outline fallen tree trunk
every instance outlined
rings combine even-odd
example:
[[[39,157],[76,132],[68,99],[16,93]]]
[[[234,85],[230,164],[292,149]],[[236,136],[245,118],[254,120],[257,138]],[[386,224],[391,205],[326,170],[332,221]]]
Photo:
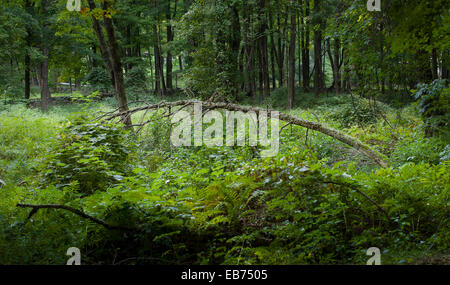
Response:
[[[360,141],[358,139],[342,133],[321,123],[317,123],[294,117],[280,112],[279,115],[279,119],[293,125],[301,126],[311,130],[317,131],[336,139],[352,147],[360,152],[382,167],[387,169],[388,165],[384,160],[383,155]],[[251,111],[256,112],[264,111],[268,112],[268,117],[273,110],[268,110],[259,108],[242,106],[237,104],[225,103],[204,102],[193,100],[180,100],[182,101],[170,102],[162,102],[157,104],[144,106],[132,109],[125,112],[120,112],[117,110],[107,113],[100,117],[101,119],[110,120],[117,118],[121,118],[128,117],[140,111],[154,110],[164,108],[171,108],[179,106],[184,107],[198,103],[202,103],[202,108],[207,110],[222,109],[233,111],[238,111],[247,112]],[[141,126],[150,122],[148,121],[142,124],[133,126]]]

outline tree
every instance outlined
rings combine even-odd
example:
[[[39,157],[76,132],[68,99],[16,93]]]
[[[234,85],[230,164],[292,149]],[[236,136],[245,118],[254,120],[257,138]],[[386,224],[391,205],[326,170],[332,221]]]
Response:
[[[102,9],[97,8],[93,0],[88,0],[91,11],[91,15],[93,23],[93,27],[99,41],[102,55],[114,82],[115,92],[116,98],[120,112],[125,113],[128,109],[127,99],[125,91],[123,72],[121,58],[119,52],[119,46],[116,38],[115,31],[112,19],[112,4],[110,0],[104,0]],[[123,115],[122,122],[128,127],[132,126],[131,117]],[[106,42],[99,20],[101,18],[103,18],[105,28],[108,38],[108,42]]]
[[[291,110],[294,106],[295,88],[295,62],[296,30],[296,20],[297,16],[295,7],[295,3],[296,2],[292,1],[291,14],[290,33],[289,56],[289,68],[288,85],[288,89],[289,107]]]

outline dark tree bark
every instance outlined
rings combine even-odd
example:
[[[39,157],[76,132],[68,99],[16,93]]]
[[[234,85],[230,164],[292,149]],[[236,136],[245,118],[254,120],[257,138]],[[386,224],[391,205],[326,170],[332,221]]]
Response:
[[[310,54],[309,50],[310,34],[309,22],[308,21],[310,13],[309,0],[305,0],[305,13],[302,22],[304,28],[302,29],[302,33],[304,33],[304,37],[302,36],[303,40],[302,41],[302,66],[303,84],[303,88],[307,93],[310,89]]]
[[[44,38],[41,44],[41,51],[44,57],[43,61],[39,64],[38,69],[38,74],[40,83],[41,103],[41,107],[43,111],[48,111],[50,98],[51,96],[48,83],[49,61],[49,49],[46,42]],[[42,14],[45,14],[47,11],[48,0],[42,0],[41,5],[42,10]],[[44,24],[44,28],[48,27],[48,23],[46,21]]]
[[[253,59],[254,53],[253,44],[250,43],[249,34],[251,18],[250,17],[249,7],[246,1],[243,1],[242,5],[243,29],[243,51],[245,60],[244,61],[244,69],[243,73],[244,79],[244,89],[249,97],[254,97],[253,80],[254,76],[253,75]]]
[[[179,62],[179,66],[181,73],[183,70],[183,61],[182,56],[178,56]]]
[[[276,80],[275,65],[276,57],[276,53],[274,37],[274,29],[273,22],[272,9],[270,9],[269,12],[269,19],[270,39],[270,43],[271,57],[270,55],[271,61],[272,83],[273,90],[277,88]]]
[[[41,107],[43,111],[48,111],[50,98],[51,96],[48,83],[48,75],[49,67],[48,63],[49,51],[47,47],[42,47],[41,50],[44,57],[44,58],[43,62],[39,64],[38,69],[38,73],[40,85],[41,101]]]
[[[331,49],[331,41],[328,39],[326,43],[326,50],[329,58],[333,73],[333,85],[332,85],[337,95],[339,92],[339,88],[340,80],[339,71],[340,67],[339,56],[340,43],[338,38],[334,38],[334,51],[332,54]]]
[[[30,72],[31,74],[30,63],[30,56],[28,51],[27,49],[25,56],[25,99],[30,99],[31,81]]]
[[[323,87],[322,84],[323,79],[322,78],[322,32],[320,27],[314,31],[314,65],[315,69],[314,78],[314,92],[316,96],[318,96]],[[314,12],[316,15],[320,13],[321,4],[321,0],[314,0]],[[314,24],[321,24],[320,19]]]
[[[432,53],[431,57],[432,63],[432,79],[434,80],[438,79],[438,66],[437,51],[435,47],[433,50],[432,48]]]
[[[121,60],[119,52],[119,46],[116,37],[112,19],[104,16],[104,21],[105,27],[108,37],[109,45],[110,49],[112,66],[114,74],[115,82],[115,89],[116,91],[119,110],[122,112],[127,112],[128,108],[127,100],[125,90],[123,72]],[[127,116],[123,118],[123,122],[127,127],[131,127],[132,123],[131,121],[131,117]],[[107,0],[103,4],[104,11],[110,9],[110,4]]]
[[[30,99],[31,87],[31,62],[30,58],[29,49],[31,46],[31,41],[30,37],[31,35],[31,31],[27,29],[27,35],[26,39],[27,47],[25,51],[25,57],[24,61],[25,67],[25,95],[25,99]],[[25,4],[25,8],[28,12],[31,8],[30,1],[26,0]]]
[[[292,8],[291,6],[291,15],[290,32],[289,55],[289,61],[288,84],[288,97],[289,109],[292,109],[294,107],[295,85],[295,57],[296,35],[296,11],[293,6]]]
[[[235,3],[230,7],[231,13],[231,17],[232,35],[230,45],[231,50],[232,54],[231,59],[231,63],[235,71],[230,83],[231,87],[232,98],[237,99],[238,91],[238,83],[236,74],[240,69],[239,62],[238,57],[239,59],[239,54],[241,42],[241,26],[238,7],[237,3]]]
[[[102,58],[103,58],[108,71],[110,74],[112,86],[115,88],[115,77],[112,65],[110,51],[107,45],[100,22],[93,16],[92,15],[93,24],[93,28],[99,41],[100,46],[100,50]],[[93,1],[92,0],[88,0],[89,5],[91,10],[95,9],[96,7]],[[117,98],[117,93],[116,95],[116,100]]]
[[[267,99],[270,95],[270,89],[269,66],[268,62],[267,33],[267,19],[265,11],[266,5],[266,0],[259,0],[259,16],[260,24],[259,31],[260,35],[259,38],[260,60],[260,66],[262,74],[263,92],[263,96]],[[261,103],[263,98],[260,98]]]
[[[150,74],[151,88],[153,91],[155,87],[153,70],[152,56],[150,52],[151,48],[148,48],[148,52],[147,50],[149,60]]]
[[[277,63],[279,75],[279,86],[284,86],[284,57],[285,51],[284,53],[285,47],[282,39],[282,35],[284,35],[284,27],[282,30],[281,25],[280,16],[278,13],[277,17],[278,33],[278,44]]]
[[[160,54],[158,41],[158,37],[157,24],[153,25],[154,39],[154,44],[155,72],[155,89],[156,93],[158,96],[162,96],[161,81],[161,77],[160,70],[161,72],[160,61]]]
[[[119,46],[116,37],[112,19],[104,16],[104,23],[108,38],[108,45],[105,39],[102,29],[98,20],[94,16],[92,17],[94,30],[100,43],[101,52],[111,76],[114,84],[116,98],[120,112],[125,113],[128,109],[127,99],[126,97],[121,59],[119,52]],[[123,115],[122,120],[126,127],[131,127],[132,125],[131,117]],[[103,10],[110,10],[110,3],[106,0],[103,4]],[[96,8],[95,4],[93,0],[88,0],[91,11]]]
[[[172,90],[173,88],[173,77],[172,73],[173,71],[172,54],[170,50],[170,48],[167,53],[166,66],[166,86],[168,90]],[[172,42],[174,38],[174,34],[170,22],[172,17],[171,16],[171,2],[170,0],[168,1],[167,20],[168,21],[167,28],[167,42]]]

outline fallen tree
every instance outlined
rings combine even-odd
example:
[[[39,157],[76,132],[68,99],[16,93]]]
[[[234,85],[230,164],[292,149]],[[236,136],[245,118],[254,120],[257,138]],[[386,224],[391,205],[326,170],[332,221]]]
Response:
[[[202,104],[202,109],[207,111],[217,109],[222,109],[232,111],[250,112],[251,111],[255,112],[266,111],[269,117],[274,110],[270,110],[252,107],[248,107],[230,103],[203,102],[195,100],[180,100],[182,101],[170,102],[161,102],[157,104],[143,106],[121,112],[117,109],[103,114],[99,119],[106,120],[113,120],[119,118],[127,118],[141,111],[146,111],[144,117],[148,110],[168,109],[170,116],[178,111],[171,113],[171,109],[177,107],[181,107],[181,109],[194,104]],[[344,143],[352,147],[366,156],[383,168],[387,168],[388,166],[384,159],[383,155],[357,139],[320,123],[313,122],[298,118],[279,112],[279,119],[289,124],[304,127],[311,130],[320,132]],[[138,127],[139,132],[141,128],[152,121],[150,120],[137,124],[133,125],[133,127]]]

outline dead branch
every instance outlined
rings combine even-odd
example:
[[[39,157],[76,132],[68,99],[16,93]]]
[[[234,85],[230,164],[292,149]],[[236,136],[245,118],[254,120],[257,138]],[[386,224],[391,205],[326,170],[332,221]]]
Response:
[[[347,183],[340,183],[333,181],[321,181],[326,184],[331,184],[335,185],[342,186],[349,188],[355,191],[364,197],[374,205],[382,212],[387,215],[388,214],[387,211],[374,200],[369,196],[367,194],[360,190],[355,186],[351,185]]]
[[[121,226],[111,225],[101,220],[91,216],[77,209],[70,207],[71,206],[52,204],[43,205],[39,205],[23,204],[20,203],[15,206],[22,208],[32,208],[32,210],[29,215],[28,218],[30,218],[41,209],[62,209],[73,213],[79,216],[89,220],[95,223],[103,226],[108,229],[113,230],[124,230],[129,231],[134,230],[136,229]]]
[[[387,168],[388,166],[384,159],[383,155],[360,141],[358,139],[342,133],[336,130],[318,122],[317,123],[294,117],[280,112],[279,115],[279,119],[288,123],[306,128],[311,130],[320,132],[344,143],[354,148],[365,155],[383,168]],[[173,108],[179,106],[183,106],[198,103],[202,104],[203,108],[210,110],[217,109],[225,109],[231,111],[236,111],[247,112],[251,111],[256,112],[267,111],[269,118],[272,111],[259,108],[242,106],[230,103],[224,103],[204,102],[193,100],[180,100],[182,101],[170,102],[161,102],[157,104],[138,107],[124,112],[117,112],[113,114],[110,113],[103,116],[103,120],[111,120],[126,116],[130,116],[141,111],[158,109],[163,108]]]

